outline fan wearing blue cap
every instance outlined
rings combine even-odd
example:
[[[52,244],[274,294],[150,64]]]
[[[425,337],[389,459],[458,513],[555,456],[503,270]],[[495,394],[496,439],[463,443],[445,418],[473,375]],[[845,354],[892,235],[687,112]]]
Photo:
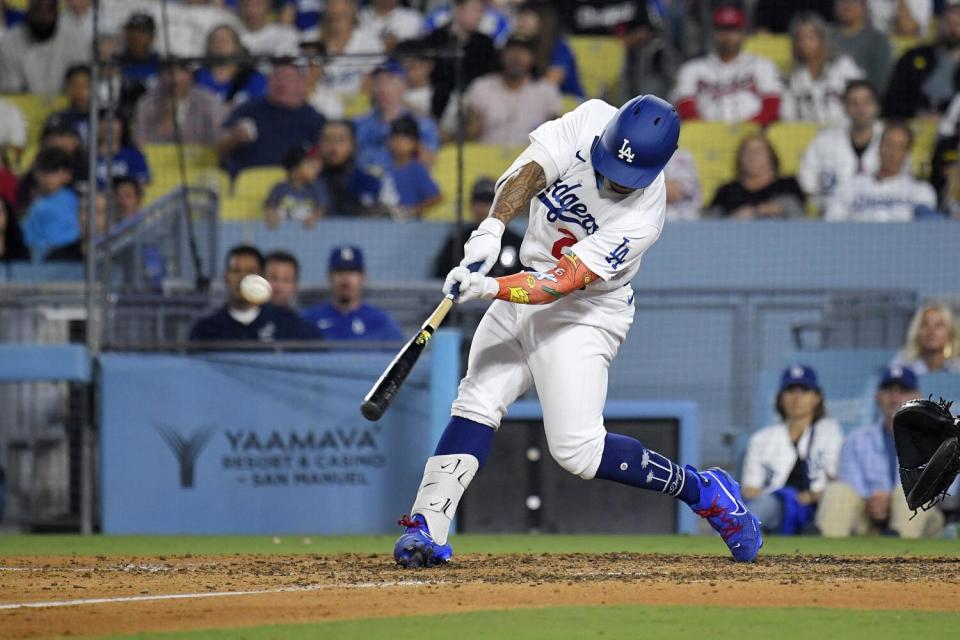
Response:
[[[385,310],[363,301],[363,288],[366,280],[363,250],[356,246],[344,245],[334,248],[331,252],[328,265],[328,278],[330,286],[330,301],[307,308],[302,314],[303,319],[320,330],[325,340],[370,341],[398,341],[404,338],[400,328],[395,321]]]
[[[632,324],[634,311],[632,283],[644,255],[663,231],[666,203],[664,169],[677,147],[681,121],[672,105],[655,95],[641,95],[618,107],[593,99],[561,117],[542,124],[529,134],[530,143],[497,182],[489,213],[465,243],[462,262],[447,274],[442,291],[459,303],[493,299],[473,335],[466,376],[461,381],[448,424],[425,468],[423,479],[393,552],[398,563],[408,567],[445,563],[453,554],[446,538],[461,497],[490,454],[494,434],[512,403],[535,385],[543,413],[544,430],[551,455],[565,470],[583,479],[601,479],[667,495],[684,503],[718,532],[736,561],[754,561],[763,543],[758,520],[743,503],[738,483],[724,469],[683,466],[631,437],[607,431],[603,416],[609,367]],[[494,278],[486,275],[499,258],[505,226],[522,213],[530,215],[520,252],[521,272]]]
[[[820,498],[829,481],[836,477],[837,462],[843,440],[842,429],[836,421],[826,416],[824,397],[815,369],[798,363],[787,367],[782,374],[776,401],[776,409],[781,418],[780,422],[760,429],[751,436],[744,461],[742,482],[744,496],[761,521],[764,530],[782,534],[802,533],[811,529]]]
[[[893,416],[903,403],[921,396],[917,377],[911,368],[899,365],[889,365],[882,371],[874,399],[881,416],[876,423],[853,430],[846,438],[841,453],[837,479],[826,487],[816,518],[817,527],[826,537],[845,537],[870,533],[885,533],[898,535],[903,538],[940,537],[944,526],[944,516],[938,507],[914,512],[908,508],[899,476],[899,468],[893,434]]]

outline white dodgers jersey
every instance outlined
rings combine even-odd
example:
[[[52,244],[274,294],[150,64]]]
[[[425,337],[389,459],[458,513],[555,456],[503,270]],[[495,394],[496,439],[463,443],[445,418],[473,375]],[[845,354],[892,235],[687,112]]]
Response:
[[[544,123],[530,134],[531,143],[499,180],[498,185],[528,162],[535,161],[545,170],[547,188],[532,199],[528,226],[521,248],[520,257],[523,264],[541,273],[553,268],[565,253],[572,253],[602,279],[574,295],[592,298],[629,284],[638,271],[642,255],[659,237],[665,221],[666,197],[664,177],[662,171],[649,186],[626,195],[617,194],[599,185],[591,160],[591,146],[617,112],[616,108],[600,100],[590,100],[560,118]],[[628,140],[624,140],[617,152],[621,160],[632,162],[635,154]]]

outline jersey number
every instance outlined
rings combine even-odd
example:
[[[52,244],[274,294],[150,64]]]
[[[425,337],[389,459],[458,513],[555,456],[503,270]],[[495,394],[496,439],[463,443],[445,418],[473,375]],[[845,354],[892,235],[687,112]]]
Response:
[[[564,248],[572,246],[576,244],[577,240],[573,233],[566,229],[561,228],[557,230],[565,236],[554,243],[550,254],[559,261],[562,257]]]

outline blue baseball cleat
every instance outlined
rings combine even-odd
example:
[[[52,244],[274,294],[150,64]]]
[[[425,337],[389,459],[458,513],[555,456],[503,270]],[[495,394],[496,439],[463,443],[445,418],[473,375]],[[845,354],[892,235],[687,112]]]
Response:
[[[397,523],[406,529],[395,543],[394,552],[394,557],[397,563],[406,568],[414,568],[435,566],[449,562],[452,555],[452,549],[449,544],[440,545],[435,542],[430,534],[426,521],[422,515],[416,514],[411,517],[405,515]]]
[[[692,467],[688,467],[700,478],[701,497],[699,502],[691,507],[697,515],[707,519],[713,529],[719,533],[730,550],[735,560],[739,562],[749,562],[755,559],[763,543],[759,519],[748,510],[742,499],[739,485],[724,469],[712,468],[697,473]]]

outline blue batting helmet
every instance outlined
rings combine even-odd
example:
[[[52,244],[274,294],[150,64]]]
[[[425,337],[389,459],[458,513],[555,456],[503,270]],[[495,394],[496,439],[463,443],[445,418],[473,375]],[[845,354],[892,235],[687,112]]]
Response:
[[[680,120],[675,108],[669,103],[655,95],[643,95],[634,98],[624,104],[606,126],[601,136],[595,139],[591,149],[591,158],[594,169],[602,176],[619,185],[634,189],[643,188],[651,184],[670,159],[677,147],[680,128]]]

